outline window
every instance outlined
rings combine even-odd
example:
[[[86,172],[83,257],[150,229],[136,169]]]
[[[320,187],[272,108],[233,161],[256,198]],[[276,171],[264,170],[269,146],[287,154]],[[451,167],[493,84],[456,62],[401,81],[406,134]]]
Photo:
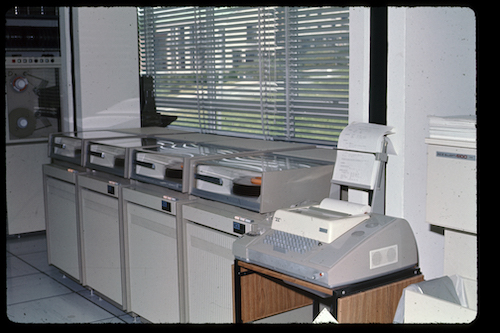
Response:
[[[256,137],[272,140],[335,144],[342,129],[347,125],[348,113],[349,43],[349,12],[348,8],[323,7],[145,7],[138,10],[141,75],[152,75],[155,80],[156,105],[159,112],[179,117],[172,125],[196,129],[203,133],[210,133]]]

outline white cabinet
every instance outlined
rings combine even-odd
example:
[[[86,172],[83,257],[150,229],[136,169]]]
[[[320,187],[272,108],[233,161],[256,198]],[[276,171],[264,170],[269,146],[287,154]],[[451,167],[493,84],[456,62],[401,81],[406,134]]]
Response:
[[[123,225],[120,200],[121,192],[121,182],[128,182],[124,179],[120,179],[103,173],[102,176],[84,175],[78,177],[80,204],[80,219],[82,227],[84,285],[88,286],[119,305],[124,309],[128,307],[125,291],[125,278],[123,232]]]
[[[232,266],[234,259],[232,252],[232,244],[237,237],[218,230],[213,229],[187,221],[186,228],[187,272],[187,291],[189,308],[188,323],[233,323],[232,283]]]
[[[79,229],[77,204],[76,181],[77,169],[84,171],[81,167],[75,166],[72,168],[67,168],[52,164],[43,165],[46,224],[48,259],[49,264],[53,265],[75,279],[81,282],[81,271]]]
[[[426,140],[428,154],[427,181],[426,220],[430,224],[444,227],[445,244],[444,249],[444,276],[458,275],[462,277],[468,308],[430,296],[410,291],[405,291],[405,323],[469,323],[476,317],[477,313],[477,202],[477,159],[476,142],[472,141],[430,138]]]
[[[427,223],[466,232],[475,233],[477,220],[476,211],[477,200],[476,163],[477,158],[475,142],[469,142],[435,139],[427,139],[428,155],[427,184],[426,217]]]
[[[450,275],[457,274],[465,278],[476,280],[477,276],[477,186],[476,175],[477,155],[475,142],[459,141],[439,139],[426,139],[428,151],[427,195],[426,218],[428,223],[446,228],[444,234],[445,239],[444,258],[444,275]]]
[[[139,184],[123,189],[123,204],[127,246],[127,270],[129,284],[130,310],[140,316],[153,323],[177,323],[184,322],[184,283],[183,268],[181,213],[181,205],[193,200],[189,195],[148,184]]]

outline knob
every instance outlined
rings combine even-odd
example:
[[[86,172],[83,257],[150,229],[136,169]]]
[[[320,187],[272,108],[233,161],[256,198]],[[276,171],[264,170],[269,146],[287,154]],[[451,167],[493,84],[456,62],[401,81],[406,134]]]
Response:
[[[13,89],[19,92],[20,92],[24,91],[27,87],[28,85],[28,81],[26,78],[22,77],[17,77],[13,79],[12,83]]]
[[[26,128],[27,127],[29,123],[28,124],[28,119],[27,119],[24,117],[20,117],[19,119],[18,117],[17,123],[18,127],[22,129]]]
[[[319,272],[312,275],[314,276],[310,277],[314,280],[320,279],[320,278],[324,277],[325,273],[323,272]]]

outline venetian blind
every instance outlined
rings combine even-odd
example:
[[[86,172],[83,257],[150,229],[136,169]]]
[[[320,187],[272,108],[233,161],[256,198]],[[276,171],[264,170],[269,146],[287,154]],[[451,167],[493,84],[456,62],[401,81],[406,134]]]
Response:
[[[348,70],[349,56],[348,9],[329,7],[147,7],[138,9],[141,74],[152,75],[155,80],[156,103],[158,111],[179,117],[172,125],[197,129],[201,132],[258,137],[274,140],[335,144],[341,129],[347,125],[348,109]]]

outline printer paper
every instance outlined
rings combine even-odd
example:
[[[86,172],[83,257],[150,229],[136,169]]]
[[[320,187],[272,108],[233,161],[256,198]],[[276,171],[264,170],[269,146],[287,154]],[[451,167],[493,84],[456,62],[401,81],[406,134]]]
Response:
[[[339,137],[337,157],[332,179],[334,183],[349,185],[356,185],[363,188],[374,189],[376,184],[381,162],[376,159],[375,153],[382,152],[386,134],[393,134],[393,127],[367,123],[360,123],[354,122],[346,127],[341,133]],[[388,153],[395,153],[391,142],[389,140],[388,145]]]
[[[381,162],[376,159],[374,154],[370,153],[363,153],[339,150],[337,153],[337,160],[334,169],[332,180],[337,183],[342,184],[353,184],[371,189],[375,187],[376,178]]]
[[[362,123],[354,122],[343,129],[339,137],[338,145],[338,149],[350,150],[357,151],[374,153],[381,152],[384,138],[385,135],[395,133],[392,131],[393,127],[369,123]]]
[[[320,208],[352,215],[358,215],[368,213],[371,211],[371,207],[368,205],[359,204],[341,200],[330,198],[326,198],[321,201],[319,206]]]
[[[476,141],[476,115],[460,115],[458,116],[446,116],[442,117],[438,116],[429,116],[429,137],[432,138],[453,140],[468,141],[472,142]]]

